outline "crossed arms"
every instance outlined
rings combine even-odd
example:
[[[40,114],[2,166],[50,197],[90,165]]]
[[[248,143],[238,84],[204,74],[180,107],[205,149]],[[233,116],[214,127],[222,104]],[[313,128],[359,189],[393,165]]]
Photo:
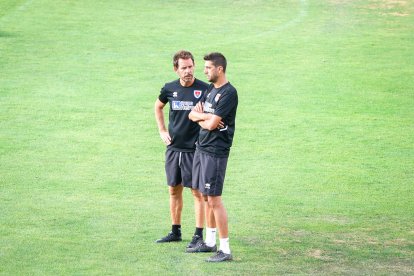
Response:
[[[203,108],[203,104],[199,101],[194,108],[189,114],[189,119],[195,122],[196,122],[204,129],[211,131],[218,128],[223,128],[224,124],[221,117],[213,114],[207,113],[203,113],[204,109]]]
[[[224,124],[221,117],[219,116],[208,113],[203,113],[203,105],[199,102],[189,114],[189,119],[193,121],[198,123],[201,127],[207,130],[211,131],[217,128],[223,128]],[[171,138],[168,131],[165,126],[163,109],[166,105],[157,99],[154,108],[157,125],[159,130],[160,136],[164,143],[168,145],[171,143]]]

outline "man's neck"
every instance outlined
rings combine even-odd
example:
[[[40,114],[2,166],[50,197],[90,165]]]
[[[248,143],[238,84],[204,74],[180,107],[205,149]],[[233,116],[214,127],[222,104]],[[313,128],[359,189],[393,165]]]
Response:
[[[221,78],[219,78],[215,83],[214,81],[213,85],[216,89],[219,88],[228,83],[228,82],[225,76]]]

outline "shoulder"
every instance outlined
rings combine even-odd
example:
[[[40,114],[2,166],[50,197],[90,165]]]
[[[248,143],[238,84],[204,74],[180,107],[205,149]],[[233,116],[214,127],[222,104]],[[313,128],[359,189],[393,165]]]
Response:
[[[176,89],[177,85],[179,84],[179,80],[178,79],[170,82],[165,83],[163,87],[164,90],[172,90]]]
[[[223,88],[222,86],[221,92],[222,96],[226,98],[237,99],[238,97],[236,88],[229,83],[227,83]]]
[[[237,95],[237,91],[235,87],[229,82],[226,84],[225,90],[229,92],[230,93],[236,93]]]

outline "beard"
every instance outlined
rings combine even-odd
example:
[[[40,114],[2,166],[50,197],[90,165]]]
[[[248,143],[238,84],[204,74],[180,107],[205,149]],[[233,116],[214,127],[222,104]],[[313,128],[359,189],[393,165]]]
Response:
[[[187,75],[181,78],[183,81],[190,81],[194,78],[193,75],[189,74],[190,75]]]
[[[210,81],[208,82],[214,83],[218,80],[218,76],[216,75],[211,75],[208,80]]]

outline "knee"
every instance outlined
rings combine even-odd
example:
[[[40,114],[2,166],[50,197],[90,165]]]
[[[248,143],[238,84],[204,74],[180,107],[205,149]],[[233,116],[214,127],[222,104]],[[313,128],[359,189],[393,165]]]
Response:
[[[208,197],[207,199],[207,203],[209,207],[215,209],[220,207],[221,205],[221,200],[217,199],[219,198],[213,197]]]
[[[169,192],[170,196],[173,197],[180,197],[182,194],[182,188],[179,187],[181,186],[177,186],[173,187],[170,187]]]
[[[192,192],[194,199],[200,202],[203,202],[204,201],[203,196],[198,190],[194,189],[192,189]]]

